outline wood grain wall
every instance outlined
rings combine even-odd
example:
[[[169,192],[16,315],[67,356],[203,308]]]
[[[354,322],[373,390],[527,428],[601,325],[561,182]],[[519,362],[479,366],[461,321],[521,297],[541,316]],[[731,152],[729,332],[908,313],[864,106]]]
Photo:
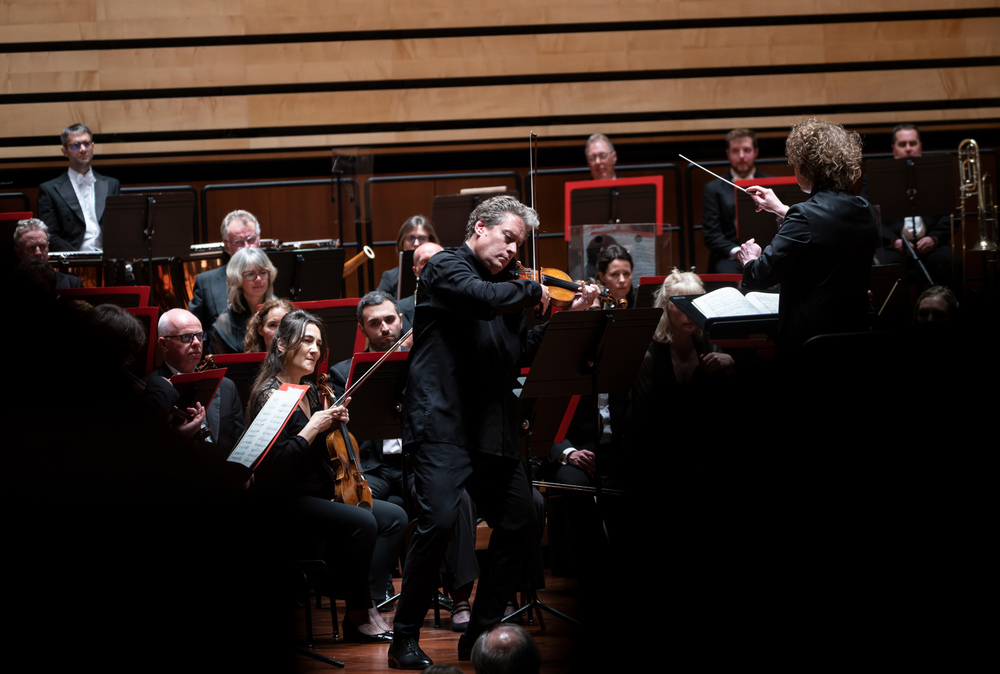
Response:
[[[543,148],[574,147],[573,157],[559,166],[581,161],[576,149],[595,129],[608,134],[634,158],[646,144],[717,141],[730,127],[747,126],[778,139],[798,117],[818,114],[856,128],[884,134],[895,122],[908,121],[939,129],[1000,128],[1000,0],[670,0],[367,0],[238,0],[154,2],[150,0],[0,0],[0,177],[18,187],[18,171],[62,168],[56,135],[67,124],[81,120],[94,129],[103,166],[175,165],[176,181],[197,185],[236,178],[234,168],[264,157],[329,156],[330,148],[364,147],[375,153],[433,152],[467,156],[524,146],[529,130],[539,133]],[[270,195],[221,195],[209,206],[209,240],[215,240],[216,216],[231,203],[258,205],[272,234],[284,238],[319,238],[333,219],[326,190],[311,188]],[[371,207],[375,241],[393,240],[400,222],[414,212],[427,212],[440,185],[432,182],[377,193]],[[561,189],[554,187],[538,204],[548,231],[561,228]],[[669,194],[667,221],[685,226],[682,194]],[[684,241],[672,234],[667,264],[677,264],[698,233]],[[185,176],[192,165],[212,162],[213,175]],[[144,182],[122,170],[115,175],[132,186]],[[351,225],[350,208],[341,204],[341,219]],[[376,273],[388,265],[388,254],[376,263]]]
[[[51,157],[53,135],[71,121],[84,120],[101,137],[103,153],[123,156],[293,148],[522,139],[530,128],[547,138],[586,135],[596,126],[614,135],[710,131],[743,125],[760,128],[784,127],[801,114],[824,114],[853,125],[909,119],[917,122],[995,120],[1000,109],[1000,4],[994,0],[840,0],[747,2],[741,0],[609,1],[568,0],[426,1],[223,0],[218,2],[127,0],[7,0],[0,3],[0,151],[3,159]]]

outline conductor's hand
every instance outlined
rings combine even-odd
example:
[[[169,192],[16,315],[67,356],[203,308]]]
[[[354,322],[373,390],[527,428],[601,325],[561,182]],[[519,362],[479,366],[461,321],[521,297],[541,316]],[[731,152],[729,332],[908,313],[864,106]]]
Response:
[[[737,258],[744,267],[749,261],[754,260],[760,257],[762,250],[760,246],[756,244],[754,239],[751,238],[741,246],[739,251],[737,253]]]
[[[594,453],[588,450],[576,450],[568,454],[567,459],[567,464],[571,465],[579,469],[588,475],[588,477],[593,477],[596,470],[596,462]]]
[[[757,212],[764,210],[774,213],[782,217],[787,213],[788,207],[780,201],[773,191],[767,188],[756,186],[747,188],[747,193],[754,201],[757,206]]]
[[[575,296],[568,310],[573,311],[585,310],[590,308],[600,294],[599,288],[595,285],[581,284],[581,287]]]

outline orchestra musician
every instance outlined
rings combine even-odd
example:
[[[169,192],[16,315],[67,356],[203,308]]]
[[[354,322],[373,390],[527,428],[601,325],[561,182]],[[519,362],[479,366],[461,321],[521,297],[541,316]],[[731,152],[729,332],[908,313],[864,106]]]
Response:
[[[223,313],[230,303],[227,284],[226,263],[224,265],[197,275],[188,309],[197,316],[203,326],[212,326],[218,317]],[[245,247],[257,248],[260,244],[261,227],[257,219],[251,212],[243,210],[234,210],[225,216],[221,225],[221,233],[224,251],[227,263],[238,250]],[[211,343],[207,343],[208,350],[211,351]]]
[[[212,328],[212,353],[243,353],[247,324],[259,305],[266,300],[276,299],[273,292],[274,280],[278,272],[265,253],[259,248],[246,247],[238,250],[226,266],[227,285],[229,300],[229,305],[216,320]]]
[[[339,423],[349,421],[347,404],[326,408],[317,387],[306,379],[327,354],[325,332],[319,319],[304,311],[296,310],[283,317],[254,385],[248,405],[247,423],[252,422],[274,391],[284,384],[308,384],[309,390],[256,470],[253,490],[271,500],[303,535],[322,538],[327,567],[340,571],[327,577],[345,579],[344,585],[335,589],[345,597],[347,612],[342,625],[346,641],[373,643],[389,641],[392,633],[375,608],[374,599],[384,596],[385,583],[401,547],[407,523],[406,514],[401,508],[385,501],[374,500],[371,510],[334,501],[337,491],[328,465],[327,436],[332,432],[339,432]]]
[[[254,313],[248,322],[244,342],[244,352],[247,353],[268,351],[273,337],[277,330],[281,320],[286,314],[294,310],[294,306],[288,299],[278,299],[264,301]]]
[[[56,251],[100,251],[103,247],[103,219],[107,197],[120,194],[119,180],[99,174],[91,166],[95,151],[95,144],[90,130],[86,125],[78,123],[65,128],[61,135],[61,152],[67,159],[69,164],[67,172],[40,185],[38,195],[38,216],[49,228],[50,247]]]
[[[430,219],[422,215],[414,215],[406,220],[400,228],[397,238],[396,247],[397,253],[409,250],[414,250],[426,242],[440,243]],[[377,290],[397,299],[399,275],[399,265],[395,265],[383,273]]]
[[[632,285],[633,265],[633,260],[629,252],[617,244],[613,244],[602,249],[597,258],[597,274],[600,285],[609,290],[613,298],[619,303],[622,299],[627,301],[626,307],[635,307],[635,293]]]
[[[509,196],[497,196],[480,203],[469,217],[464,245],[435,254],[422,270],[417,296],[414,332],[403,419],[404,452],[409,456],[420,513],[411,541],[404,572],[402,592],[394,620],[394,637],[388,653],[390,668],[423,669],[433,663],[419,646],[419,632],[437,584],[437,572],[454,524],[461,492],[466,489],[493,530],[469,625],[458,643],[459,659],[467,659],[477,636],[500,619],[523,568],[523,561],[537,522],[530,485],[520,460],[517,403],[512,390],[521,366],[530,362],[545,327],[526,330],[524,310],[547,301],[547,289],[533,281],[515,278],[516,253],[529,229],[538,227],[537,212]],[[570,307],[571,311],[589,308],[598,292],[595,286],[583,286]]]
[[[742,284],[746,288],[762,290],[781,283],[776,344],[779,353],[794,351],[809,338],[820,334],[863,330],[867,327],[869,279],[872,259],[877,243],[876,217],[868,201],[853,194],[852,187],[861,174],[862,152],[860,136],[837,124],[813,118],[793,126],[786,142],[786,154],[801,189],[810,195],[808,201],[788,207],[769,189],[757,186],[746,189],[759,208],[777,214],[782,224],[771,244],[764,251],[751,239],[742,245],[737,259],[744,265]]]

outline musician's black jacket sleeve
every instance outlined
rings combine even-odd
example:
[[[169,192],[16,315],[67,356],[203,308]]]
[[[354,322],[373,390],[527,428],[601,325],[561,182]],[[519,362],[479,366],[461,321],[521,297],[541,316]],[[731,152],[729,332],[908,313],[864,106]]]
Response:
[[[484,453],[516,457],[519,450],[519,422],[516,399],[512,390],[521,367],[529,364],[544,331],[544,325],[527,332],[524,310],[538,304],[542,294],[541,286],[533,281],[518,280],[507,270],[493,277],[466,244],[452,250],[447,250],[434,256],[422,270],[415,311],[414,344],[410,353],[403,422],[403,444],[418,442],[449,443]]]

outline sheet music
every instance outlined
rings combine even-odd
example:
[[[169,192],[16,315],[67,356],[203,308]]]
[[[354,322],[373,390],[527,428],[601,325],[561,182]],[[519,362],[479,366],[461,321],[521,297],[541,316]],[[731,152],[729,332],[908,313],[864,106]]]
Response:
[[[778,293],[749,293],[745,296],[735,288],[728,287],[719,289],[699,297],[691,302],[706,318],[712,318],[751,315],[756,314],[776,314],[778,310]]]
[[[266,403],[245,432],[229,456],[227,460],[251,468],[273,443],[279,433],[308,389],[308,386],[284,385],[279,389],[274,391]]]

